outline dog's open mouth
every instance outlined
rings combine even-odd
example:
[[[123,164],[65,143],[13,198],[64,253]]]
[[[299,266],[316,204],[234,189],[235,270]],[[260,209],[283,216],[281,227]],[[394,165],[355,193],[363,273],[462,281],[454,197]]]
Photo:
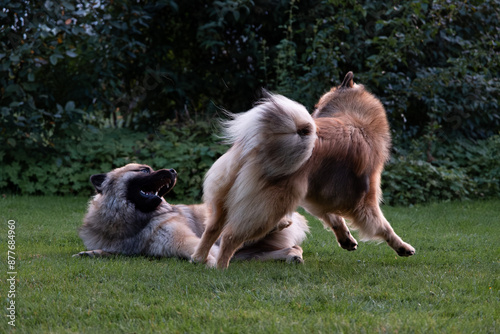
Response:
[[[156,192],[146,192],[142,190],[140,192],[141,196],[146,197],[151,197],[155,196],[159,197],[158,195],[158,191]]]
[[[168,179],[160,179],[154,184],[148,185],[148,186],[141,189],[140,190],[140,195],[145,198],[162,197],[170,191],[175,183],[175,178],[174,180]]]
[[[142,168],[131,172],[133,173],[128,183],[127,198],[128,199],[135,204],[136,208],[143,212],[150,212],[156,209],[162,202],[162,197],[164,196],[174,188],[177,180],[177,172],[173,169],[162,169],[154,172],[150,169]]]

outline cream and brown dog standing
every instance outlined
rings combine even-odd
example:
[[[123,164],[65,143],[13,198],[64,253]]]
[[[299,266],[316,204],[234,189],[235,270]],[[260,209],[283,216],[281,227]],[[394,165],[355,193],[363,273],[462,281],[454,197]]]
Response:
[[[207,228],[193,257],[194,261],[203,263],[210,260],[209,251],[217,239],[221,236],[221,244],[217,264],[217,268],[226,268],[235,251],[244,243],[261,238],[275,228],[284,219],[295,210],[299,202],[306,195],[308,179],[307,172],[303,167],[310,158],[316,138],[316,129],[313,119],[303,106],[282,96],[266,93],[266,97],[257,106],[245,113],[234,115],[232,120],[226,123],[226,139],[232,146],[225,154],[216,161],[207,173],[204,183],[204,203],[210,207],[211,214],[207,222]]]

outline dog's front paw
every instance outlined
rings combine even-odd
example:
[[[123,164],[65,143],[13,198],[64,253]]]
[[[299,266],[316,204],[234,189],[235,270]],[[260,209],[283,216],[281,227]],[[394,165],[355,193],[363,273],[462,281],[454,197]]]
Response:
[[[207,268],[216,268],[217,262],[216,258],[209,254],[206,260],[205,264]]]
[[[192,263],[198,263],[205,264],[207,268],[215,268],[217,263],[216,258],[211,255],[208,255],[206,259],[202,259],[193,255],[192,254],[190,261]]]
[[[333,229],[337,239],[337,241],[340,247],[349,251],[353,251],[357,249],[358,244],[356,240],[352,235],[349,230],[345,230],[342,228],[334,227]]]
[[[88,251],[83,251],[73,255],[72,257],[93,257],[91,258],[98,257],[108,257],[113,255],[114,254],[101,250],[90,250]]]
[[[191,257],[190,262],[193,263],[202,263],[202,264],[207,262],[207,259],[199,256],[200,255],[195,254],[191,255]]]
[[[350,237],[343,240],[338,240],[340,247],[349,251],[353,251],[357,249],[358,244],[356,240],[351,236]]]

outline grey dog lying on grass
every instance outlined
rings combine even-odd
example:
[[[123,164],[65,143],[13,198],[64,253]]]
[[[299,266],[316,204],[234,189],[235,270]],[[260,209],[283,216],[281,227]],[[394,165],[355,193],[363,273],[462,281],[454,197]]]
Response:
[[[73,256],[108,256],[116,254],[183,258],[190,259],[196,248],[205,229],[205,220],[209,212],[205,204],[191,205],[171,205],[163,197],[176,185],[177,173],[172,169],[162,169],[154,172],[150,166],[138,164],[129,164],[105,174],[92,175],[90,179],[97,193],[90,201],[84,223],[80,228],[79,235],[88,249]],[[305,217],[296,212],[281,220],[277,227],[262,238],[247,243],[235,253],[233,259],[281,260],[303,263],[301,244],[309,230]],[[214,268],[220,247],[216,243],[210,250],[207,266]]]

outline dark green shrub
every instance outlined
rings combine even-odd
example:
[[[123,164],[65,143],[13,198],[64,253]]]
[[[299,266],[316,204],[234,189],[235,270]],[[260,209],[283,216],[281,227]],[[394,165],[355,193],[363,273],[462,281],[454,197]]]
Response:
[[[398,158],[393,158],[387,166],[382,178],[383,182],[384,201],[388,204],[393,205],[405,205],[442,200],[463,199],[469,198],[470,192],[473,188],[473,183],[462,168],[452,169],[448,169],[442,166],[437,167],[430,163],[420,160],[413,160],[401,156]]]
[[[57,142],[57,147],[26,151],[17,151],[0,149],[0,158],[2,162],[0,173],[0,189],[5,192],[28,194],[57,194],[61,195],[76,194],[90,195],[93,190],[88,180],[91,174],[106,172],[131,162],[150,164],[154,169],[175,168],[180,176],[173,194],[174,198],[192,201],[200,198],[204,175],[213,162],[226,150],[225,146],[218,144],[211,127],[208,123],[201,122],[180,126],[174,122],[168,122],[152,134],[131,131],[127,129],[106,129],[90,131],[83,133],[80,140],[63,139]]]
[[[242,111],[250,108],[261,86],[285,94],[312,108],[321,94],[339,81],[348,70],[354,71],[358,81],[364,84],[385,102],[394,129],[406,138],[417,138],[430,122],[437,122],[449,134],[483,139],[498,132],[500,121],[497,104],[500,97],[499,69],[500,0],[477,1],[415,0],[405,2],[320,0],[294,1],[265,1],[239,0],[207,2],[198,0],[188,1],[165,0],[132,2],[123,0],[103,1],[98,5],[82,1],[0,1],[4,10],[0,14],[0,67],[1,103],[0,135],[10,142],[26,140],[25,132],[38,142],[50,145],[50,138],[81,121],[101,122],[105,118],[116,124],[122,116],[124,126],[145,131],[165,120],[182,116],[213,115],[219,105],[233,111]]]
[[[424,156],[422,147],[428,144],[424,142],[414,142],[413,151],[399,151],[388,163],[382,177],[382,184],[385,203],[393,205],[406,205],[425,202],[448,200],[474,199],[490,197],[500,197],[500,161],[498,154],[500,147],[500,134],[484,140],[477,141],[469,140],[462,140],[446,145],[439,145],[436,149],[432,149],[429,157]]]
[[[351,70],[355,72],[355,81],[362,83],[384,102],[392,126],[396,153],[387,168],[384,180],[387,202],[403,204],[440,199],[467,198],[498,195],[498,137],[477,142],[499,133],[500,67],[500,0],[477,1],[417,0],[401,2],[337,0],[267,1],[260,0],[200,1],[161,0],[88,2],[84,1],[1,1],[0,28],[0,160],[0,190],[7,192],[34,194],[66,194],[87,191],[89,173],[102,172],[131,161],[151,163],[154,168],[173,167],[180,171],[178,197],[198,197],[204,172],[223,149],[211,135],[211,128],[202,121],[211,119],[221,106],[235,112],[249,109],[261,87],[286,95],[312,108],[320,96]],[[178,121],[159,128],[158,124],[173,119]]]

